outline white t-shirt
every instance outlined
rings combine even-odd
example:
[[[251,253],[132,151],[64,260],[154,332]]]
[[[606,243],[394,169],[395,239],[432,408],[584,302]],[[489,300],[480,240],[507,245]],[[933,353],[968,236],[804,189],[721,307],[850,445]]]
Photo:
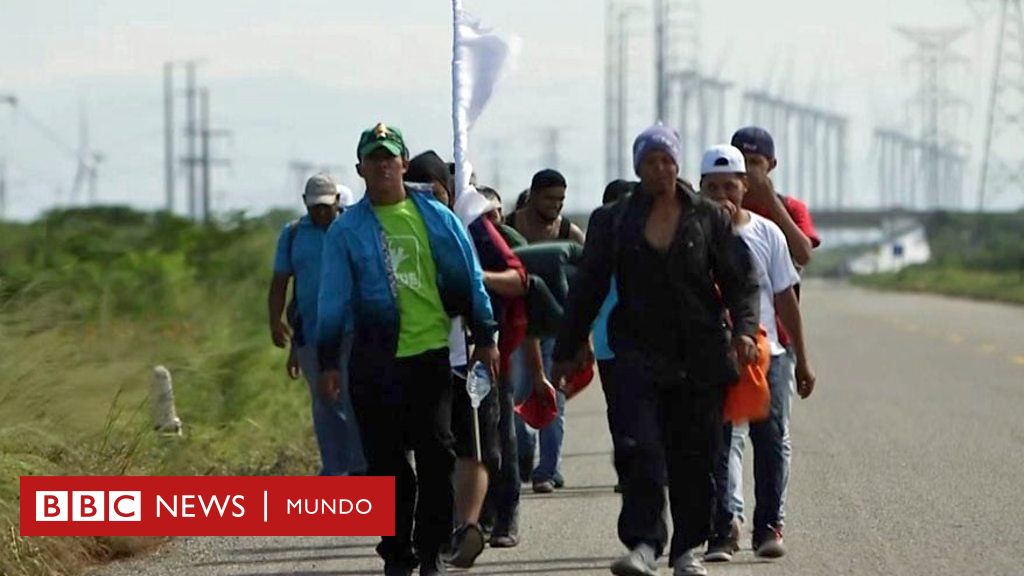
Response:
[[[466,334],[463,325],[463,318],[460,316],[452,319],[451,326],[451,331],[449,337],[449,361],[452,368],[460,367],[468,365],[468,357],[466,341]]]
[[[736,231],[744,240],[752,253],[752,259],[757,270],[760,289],[760,323],[766,329],[771,346],[771,352],[773,356],[784,353],[785,349],[779,342],[774,303],[774,296],[800,283],[800,277],[792,261],[784,234],[775,223],[763,217],[748,211],[751,220],[745,225],[736,227]]]

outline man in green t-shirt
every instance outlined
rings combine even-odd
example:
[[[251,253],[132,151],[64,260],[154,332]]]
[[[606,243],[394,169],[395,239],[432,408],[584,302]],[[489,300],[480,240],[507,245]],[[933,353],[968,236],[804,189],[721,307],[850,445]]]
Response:
[[[337,397],[341,386],[348,385],[362,436],[369,475],[396,477],[396,535],[383,538],[377,550],[385,562],[385,576],[410,576],[418,564],[420,576],[446,574],[439,552],[451,534],[453,501],[451,477],[455,460],[451,423],[453,389],[449,359],[448,339],[452,317],[465,317],[475,346],[470,363],[483,362],[493,376],[498,373],[497,327],[483,281],[483,273],[465,230],[453,213],[425,193],[406,188],[402,179],[408,167],[408,152],[400,130],[380,124],[363,132],[357,150],[357,170],[366,183],[366,196],[333,224],[325,237],[318,311],[317,346],[323,373],[319,384],[320,392],[330,398]],[[346,375],[338,370],[342,335],[352,333],[352,353]],[[415,457],[415,471],[406,454],[411,450]]]

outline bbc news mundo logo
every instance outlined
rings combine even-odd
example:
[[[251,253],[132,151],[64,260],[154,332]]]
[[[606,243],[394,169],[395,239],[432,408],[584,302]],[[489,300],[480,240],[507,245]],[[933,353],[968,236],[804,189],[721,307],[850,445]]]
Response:
[[[22,536],[389,536],[395,533],[394,477],[20,477],[20,531]]]

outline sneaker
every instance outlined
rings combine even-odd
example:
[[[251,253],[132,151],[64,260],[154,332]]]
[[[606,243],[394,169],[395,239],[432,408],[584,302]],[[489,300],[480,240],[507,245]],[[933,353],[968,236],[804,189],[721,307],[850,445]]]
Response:
[[[385,561],[384,576],[411,576],[413,573],[414,567],[405,562],[399,561]]]
[[[786,555],[786,548],[784,544],[782,526],[776,525],[771,527],[757,538],[753,542],[756,557],[772,559],[780,558]]]
[[[489,544],[491,548],[495,548],[499,549],[504,548],[513,548],[518,546],[519,542],[518,535],[510,532],[511,533],[496,533],[492,534]]]
[[[655,552],[653,548],[646,544],[640,544],[629,553],[613,563],[610,568],[612,573],[617,576],[658,576],[658,572]]]
[[[420,562],[419,572],[419,576],[445,576],[448,574],[444,562],[442,562],[440,557],[435,555],[434,557],[426,561]]]
[[[556,471],[552,477],[552,482],[555,489],[560,489],[565,486],[565,482],[564,478],[560,472],[561,471]]]
[[[707,551],[704,555],[704,561],[714,563],[731,561],[735,553],[739,551],[738,542],[730,538],[726,537],[724,538],[716,538],[710,541],[708,545]]]
[[[552,480],[534,480],[532,484],[532,488],[534,493],[541,494],[549,494],[554,492],[555,486]]]
[[[471,568],[485,547],[485,541],[483,533],[477,525],[473,524],[461,526],[453,533],[451,543],[451,553],[447,558],[447,562],[451,565],[458,568]]]
[[[734,554],[739,551],[739,547],[740,525],[739,520],[731,520],[729,532],[726,536],[716,536],[709,542],[707,551],[704,556],[704,562],[728,562],[732,560]]]
[[[673,562],[673,576],[707,576],[708,572],[701,561],[699,550],[695,548],[679,554]]]

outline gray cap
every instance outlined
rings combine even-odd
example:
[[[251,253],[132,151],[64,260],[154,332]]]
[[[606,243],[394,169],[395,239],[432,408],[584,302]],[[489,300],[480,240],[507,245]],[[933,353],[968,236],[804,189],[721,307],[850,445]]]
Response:
[[[327,174],[321,173],[313,176],[308,179],[305,187],[304,199],[307,206],[311,206],[321,204],[333,205],[337,202],[339,193],[337,183]]]

